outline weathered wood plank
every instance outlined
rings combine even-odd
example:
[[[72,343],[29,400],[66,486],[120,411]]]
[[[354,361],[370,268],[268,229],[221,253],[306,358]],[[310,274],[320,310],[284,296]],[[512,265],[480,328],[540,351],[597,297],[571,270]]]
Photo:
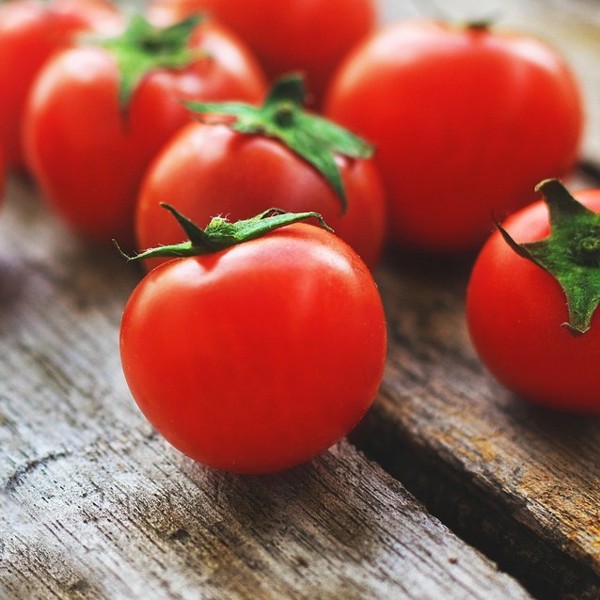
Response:
[[[425,512],[402,486],[344,442],[311,464],[278,476],[242,478],[209,471],[180,455],[155,434],[138,412],[124,384],[118,359],[118,326],[123,305],[139,274],[110,252],[82,245],[39,204],[33,190],[24,183],[12,181],[0,223],[0,596],[4,598],[270,598],[526,598],[529,594]]]
[[[599,598],[600,591],[600,418],[567,416],[527,405],[494,382],[479,363],[469,342],[463,315],[463,296],[469,265],[435,265],[398,254],[380,275],[380,284],[389,316],[390,344],[387,369],[381,393],[367,419],[353,437],[353,441],[400,479],[461,536],[478,545],[544,597]]]
[[[374,410],[354,439],[420,496],[442,519],[543,595],[600,598],[600,419],[563,416],[525,405],[492,381],[479,363],[469,343],[463,316],[463,297],[472,258],[453,264],[398,254],[391,257],[379,276],[390,321],[391,345],[385,384]],[[600,14],[597,3],[589,0],[530,1],[526,2],[481,3],[457,2],[450,6],[435,2],[412,3],[413,14],[434,14],[441,9],[452,13],[444,15],[461,20],[471,15],[496,14],[499,27],[512,27],[538,34],[563,52],[574,67],[583,86],[588,118],[583,151],[585,156],[596,162],[600,159]],[[400,4],[387,14],[388,20],[412,12],[408,4]],[[598,186],[598,181],[585,184]]]
[[[464,317],[464,296],[472,258],[450,263],[393,252],[378,277],[388,317],[390,341],[387,369],[381,393],[366,421],[351,438],[356,444],[398,477],[446,523],[544,596],[583,598],[600,597],[600,417],[569,416],[524,403],[494,381],[479,362],[470,343]]]

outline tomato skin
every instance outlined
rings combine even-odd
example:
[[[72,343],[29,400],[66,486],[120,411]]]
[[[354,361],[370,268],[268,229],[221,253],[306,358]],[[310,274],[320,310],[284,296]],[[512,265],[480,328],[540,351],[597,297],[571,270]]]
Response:
[[[308,90],[317,97],[321,98],[336,67],[353,46],[374,28],[376,17],[375,2],[370,0],[250,0],[154,0],[150,8],[150,14],[159,22],[171,22],[195,12],[207,12],[232,29],[249,45],[261,62],[268,76],[273,79],[293,71],[301,71],[306,74]]]
[[[326,100],[325,114],[373,142],[379,148],[376,157],[390,206],[391,237],[396,243],[422,251],[458,253],[479,247],[493,228],[492,215],[499,219],[535,199],[532,190],[540,179],[563,176],[577,159],[582,127],[582,103],[577,83],[563,59],[541,42],[523,35],[498,33],[484,29],[454,28],[436,22],[408,20],[391,25],[367,40],[348,57],[334,78]]]
[[[238,99],[257,103],[264,93],[265,86],[262,74],[251,56],[225,30],[213,23],[205,22],[191,35],[190,46],[206,52],[210,56],[178,71],[156,70],[147,75],[134,92],[125,116],[118,105],[118,71],[112,56],[104,49],[87,47],[67,50],[51,61],[40,75],[29,101],[25,127],[25,141],[31,168],[48,200],[57,212],[78,231],[94,241],[109,242],[113,237],[130,247],[133,243],[133,213],[140,182],[149,163],[171,136],[191,119],[180,99],[213,100]]]
[[[248,218],[273,206],[291,212],[317,211],[342,239],[351,245],[370,267],[375,267],[383,244],[385,203],[379,177],[371,161],[338,158],[348,200],[348,211],[343,215],[340,200],[325,179],[313,168],[278,141],[259,135],[249,136],[235,132],[223,125],[206,125],[195,123],[184,128],[163,151],[145,176],[136,210],[136,229],[138,248],[142,249],[181,241],[181,230],[173,218],[159,204],[165,201],[203,227],[216,215],[227,215],[231,221]],[[149,263],[158,264],[158,258]]]
[[[121,23],[121,18],[111,3],[100,0],[54,0],[45,4],[32,0],[17,0],[0,6],[0,96],[0,145],[4,151],[7,165],[17,168],[25,168],[21,137],[21,127],[27,96],[36,77],[43,65],[53,53],[74,43],[78,34],[88,31],[110,33],[117,30]]]
[[[498,380],[515,393],[533,402],[556,409],[585,413],[600,413],[600,312],[596,312],[592,320],[591,329],[583,335],[573,336],[562,324],[568,320],[568,316],[565,296],[556,280],[543,269],[515,253],[502,238],[499,232],[494,232],[484,246],[475,264],[468,287],[466,312],[471,339],[482,361]],[[522,209],[507,219],[503,226],[518,243],[533,242],[547,237],[549,233],[547,206],[540,201]],[[595,212],[600,212],[600,190],[589,190],[575,193],[574,197]]]
[[[281,470],[308,461],[347,434],[360,420],[374,399],[384,370],[386,340],[385,318],[379,294],[367,267],[349,247],[337,237],[312,225],[298,224],[282,228],[263,237],[212,255],[172,260],[151,271],[135,289],[125,309],[121,327],[121,357],[126,380],[142,412],[169,442],[187,455],[211,467],[242,473],[263,473]]]

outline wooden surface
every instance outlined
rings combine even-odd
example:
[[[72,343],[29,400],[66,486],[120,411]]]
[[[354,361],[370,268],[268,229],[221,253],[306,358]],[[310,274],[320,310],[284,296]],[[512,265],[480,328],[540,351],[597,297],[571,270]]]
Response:
[[[0,225],[0,451],[0,598],[312,598],[524,598],[529,597],[522,587],[426,513],[402,486],[344,442],[311,464],[274,477],[236,477],[206,470],[171,449],[143,419],[126,389],[118,359],[118,327],[123,304],[140,275],[133,265],[124,265],[114,252],[89,249],[69,234],[36,199],[34,190],[24,182],[12,181]]]
[[[569,417],[526,405],[496,384],[480,365],[470,345],[464,324],[463,299],[472,256],[450,263],[390,251],[377,275],[389,319],[390,347],[384,383],[372,411],[350,439],[308,465],[271,477],[236,477],[205,470],[169,447],[141,417],[124,383],[118,358],[118,328],[123,305],[141,274],[132,266],[123,264],[113,251],[87,247],[49,214],[31,183],[12,177],[0,216],[0,599],[95,598],[432,598],[600,598],[600,418]],[[503,2],[500,23],[544,35],[569,56],[583,84],[588,112],[584,156],[594,164],[600,161],[600,5],[595,0]],[[417,13],[433,15],[445,2],[385,2],[385,19]],[[463,17],[456,11],[495,11],[499,4],[455,2],[450,17]]]
[[[468,340],[463,313],[463,299],[468,270],[465,265],[434,265],[430,262],[397,254],[391,257],[379,277],[389,320],[391,341],[385,380],[375,407],[352,440],[408,485],[432,510],[463,537],[481,548],[544,597],[600,598],[600,418],[568,416],[527,405],[493,382],[478,362]]]
[[[452,265],[400,254],[390,254],[379,276],[392,338],[385,381],[375,408],[352,440],[407,484],[444,521],[543,596],[600,598],[600,418],[566,416],[526,405],[495,383],[480,365],[470,345],[464,322],[464,293],[471,263],[469,259]],[[472,16],[496,15],[498,28],[518,28],[545,38],[566,56],[578,76],[584,95],[587,121],[582,153],[594,177],[574,177],[574,187],[599,187],[600,132],[600,4],[593,0],[557,0],[518,2],[456,2],[449,9],[436,2],[412,3],[413,12],[433,14],[442,10],[459,21]],[[412,8],[402,3],[388,7],[388,18],[410,13]]]

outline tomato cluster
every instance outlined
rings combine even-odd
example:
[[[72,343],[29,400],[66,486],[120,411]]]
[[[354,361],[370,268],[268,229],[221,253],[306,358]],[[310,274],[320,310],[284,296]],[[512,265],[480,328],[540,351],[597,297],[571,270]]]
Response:
[[[576,80],[560,54],[528,35],[499,33],[482,22],[457,27],[426,20],[406,20],[375,31],[375,0],[153,0],[144,14],[127,16],[105,0],[13,0],[0,9],[0,154],[8,167],[28,170],[53,208],[82,236],[103,244],[115,239],[144,262],[148,271],[125,308],[121,332],[121,357],[126,378],[139,407],[174,446],[207,465],[239,472],[269,472],[307,461],[346,434],[369,408],[381,380],[385,356],[385,318],[373,276],[385,241],[419,251],[448,254],[478,249],[498,219],[531,201],[537,181],[567,175],[577,160],[583,123],[582,101]],[[585,242],[593,251],[565,250],[580,259],[557,274],[537,255],[540,246],[554,256],[564,237],[579,239],[579,231],[553,226],[552,242],[523,243],[546,236],[539,207],[516,216],[493,235],[478,260],[469,289],[468,316],[474,344],[493,373],[510,388],[535,401],[579,410],[600,411],[600,399],[587,390],[600,387],[593,370],[581,376],[580,390],[565,402],[574,373],[573,357],[596,353],[593,301],[582,318],[590,332],[569,339],[579,325],[547,333],[563,304],[561,286],[569,302],[584,296],[562,280],[575,269],[585,288],[600,267],[594,251],[596,225],[587,210]],[[577,220],[584,217],[554,179],[542,189],[562,198]],[[317,217],[325,229],[296,221]],[[527,302],[540,289],[543,303]],[[516,369],[511,359],[524,351]]]

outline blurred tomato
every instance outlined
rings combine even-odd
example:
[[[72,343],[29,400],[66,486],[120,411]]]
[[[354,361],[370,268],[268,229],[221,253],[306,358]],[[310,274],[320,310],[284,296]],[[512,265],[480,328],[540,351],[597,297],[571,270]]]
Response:
[[[171,22],[194,12],[206,12],[213,15],[239,35],[257,55],[269,77],[273,78],[291,71],[302,71],[307,79],[308,90],[320,99],[336,67],[349,50],[374,28],[376,13],[374,0],[154,0],[149,13],[159,22]]]
[[[170,137],[190,119],[181,99],[213,100],[240,99],[257,102],[265,92],[263,76],[250,54],[221,27],[210,21],[204,21],[193,30],[186,43],[194,58],[187,66],[176,68],[151,68],[141,76],[126,106],[119,103],[119,91],[122,78],[114,56],[106,49],[99,47],[85,47],[68,50],[56,57],[41,74],[29,101],[25,135],[29,161],[45,195],[58,213],[77,230],[93,240],[109,242],[114,237],[126,245],[133,244],[133,212],[139,184],[149,163]],[[143,39],[136,42],[141,48],[148,49],[162,60],[163,47],[156,40],[156,33],[150,32],[150,43]]]
[[[222,125],[191,124],[178,135],[153,164],[144,181],[137,206],[136,225],[138,247],[146,248],[180,241],[181,234],[176,222],[160,206],[160,202],[167,202],[201,225],[206,225],[211,217],[222,214],[233,220],[244,219],[273,206],[292,212],[319,211],[336,233],[352,246],[371,268],[376,264],[382,247],[384,232],[384,200],[382,188],[376,169],[370,160],[336,157],[347,197],[348,209],[344,215],[340,200],[326,179],[309,164],[279,141],[260,135],[247,135],[233,131]]]
[[[565,249],[560,266],[569,268],[569,275],[563,277],[562,283],[572,288],[571,305],[557,279],[546,270],[515,252],[497,230],[492,234],[480,252],[469,281],[466,310],[470,335],[478,354],[491,373],[505,386],[522,397],[541,405],[561,410],[585,413],[600,413],[600,314],[596,307],[592,315],[589,330],[578,335],[564,325],[572,318],[574,313],[587,307],[581,285],[592,291],[597,290],[598,256],[600,216],[590,219],[592,226],[585,225],[580,216],[573,218],[575,228],[572,234],[558,236]],[[514,213],[503,223],[503,227],[517,244],[546,241],[551,232],[548,206],[540,200]],[[600,213],[600,189],[575,192],[574,197],[594,213]],[[564,208],[561,215],[552,217],[552,234],[557,235],[559,217],[564,220]],[[550,255],[558,263],[556,250]]]
[[[17,0],[0,6],[0,112],[0,145],[4,150],[7,166],[24,167],[24,160],[21,139],[21,126],[26,99],[30,89],[41,67],[53,53],[74,43],[78,34],[89,31],[108,33],[119,29],[122,20],[110,2],[99,0],[55,0],[45,3],[32,0]]]
[[[576,163],[582,129],[582,99],[572,72],[559,55],[542,42],[525,35],[496,32],[481,26],[454,27],[436,22],[409,20],[391,25],[377,33],[352,52],[335,77],[326,102],[326,114],[376,145],[376,157],[389,199],[391,235],[397,243],[425,251],[452,252],[470,250],[482,243],[493,226],[492,215],[498,219],[535,198],[532,191],[539,180],[563,175]]]

